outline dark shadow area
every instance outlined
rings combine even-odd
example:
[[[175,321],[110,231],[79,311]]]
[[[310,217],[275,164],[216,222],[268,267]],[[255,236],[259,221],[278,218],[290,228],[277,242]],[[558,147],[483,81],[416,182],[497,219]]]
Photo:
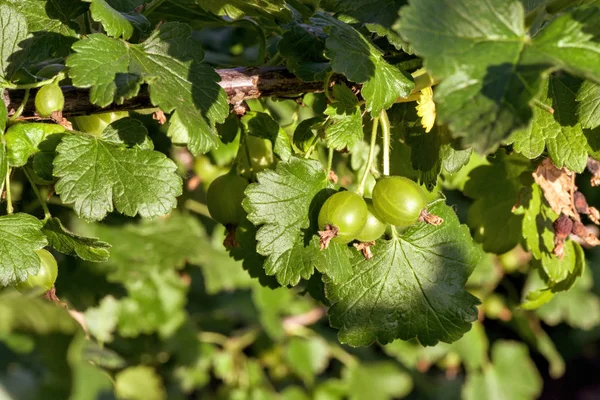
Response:
[[[20,50],[12,54],[9,58],[9,78],[13,79],[13,75],[21,68],[35,70],[30,72],[35,72],[40,68],[41,64],[48,63],[54,60],[61,61],[70,54],[71,46],[78,40],[76,37],[68,36],[54,32],[47,32],[41,31],[39,32],[34,32],[31,37],[24,40],[19,43]]]
[[[49,1],[46,1],[45,10],[47,15],[52,19],[57,20],[66,25],[74,29],[78,29],[78,25],[73,20],[77,17],[85,12],[89,9],[90,4],[85,2],[75,2],[71,0],[53,0]]]

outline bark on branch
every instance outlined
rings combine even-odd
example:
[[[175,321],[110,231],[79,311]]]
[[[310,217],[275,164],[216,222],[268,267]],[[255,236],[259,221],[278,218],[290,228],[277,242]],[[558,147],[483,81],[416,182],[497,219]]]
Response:
[[[237,104],[244,100],[270,96],[283,97],[289,97],[311,92],[323,91],[323,82],[306,82],[299,79],[285,68],[281,67],[264,67],[262,68],[244,68],[222,69],[216,71],[221,77],[220,85],[226,91],[230,104]],[[104,108],[92,105],[89,100],[89,90],[76,88],[71,86],[62,86],[65,99],[65,104],[62,115],[69,116],[88,114],[103,111],[132,110],[155,107],[151,104],[148,92],[145,88],[141,90],[138,96],[125,102],[121,105],[112,104]],[[24,90],[5,90],[4,99],[10,115],[21,105],[24,95]],[[36,91],[32,90],[22,116],[33,116],[35,112],[34,100]]]

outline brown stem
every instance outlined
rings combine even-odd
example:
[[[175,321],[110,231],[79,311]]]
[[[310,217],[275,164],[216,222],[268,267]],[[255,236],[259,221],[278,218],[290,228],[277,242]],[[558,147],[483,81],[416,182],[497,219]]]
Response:
[[[306,82],[299,79],[285,68],[281,67],[265,67],[261,68],[243,68],[223,69],[215,70],[221,77],[220,86],[224,89],[228,96],[230,104],[238,104],[244,100],[268,96],[287,97],[295,96],[305,93],[322,91],[323,87],[322,82]],[[146,89],[142,89],[137,97],[127,100],[121,105],[112,104],[105,108],[92,105],[89,100],[89,89],[76,88],[72,86],[61,86],[66,100],[63,110],[63,116],[73,116],[87,114],[102,111],[117,111],[153,108],[154,106],[150,101],[149,93]],[[16,111],[22,103],[25,95],[25,90],[4,90],[4,101],[10,113]],[[35,110],[34,102],[35,96],[33,91],[23,110],[23,115],[28,116],[33,115]],[[337,80],[346,80],[341,76],[335,76]]]
[[[259,68],[243,68],[221,69],[215,70],[221,77],[220,85],[227,94],[230,104],[235,105],[245,100],[271,96],[278,97],[296,97],[306,93],[323,91],[323,82],[318,81],[308,82],[302,81],[284,67],[263,67]],[[122,105],[112,104],[103,108],[91,104],[89,100],[89,89],[76,88],[72,86],[61,86],[66,101],[63,110],[63,115],[67,117],[99,112],[120,111],[125,111],[154,108],[146,88],[142,89],[137,97],[127,100]],[[23,102],[25,95],[25,90],[8,89],[4,91],[4,101],[11,116]],[[24,119],[33,116],[35,111],[34,101],[36,93],[33,89],[31,95],[25,105],[23,112]],[[360,88],[360,85],[349,82],[341,75],[336,74],[330,79],[337,82],[346,84],[356,91]],[[405,101],[408,99],[398,99],[398,101]]]

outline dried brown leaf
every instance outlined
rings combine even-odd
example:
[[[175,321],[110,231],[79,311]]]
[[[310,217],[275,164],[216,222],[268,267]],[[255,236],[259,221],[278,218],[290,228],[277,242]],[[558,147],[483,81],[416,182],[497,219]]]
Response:
[[[600,240],[592,233],[580,222],[576,221],[573,225],[572,233],[580,238],[583,242],[583,244],[594,247],[600,244]]]
[[[552,209],[559,215],[562,213],[579,221],[579,214],[573,209],[572,194],[576,189],[573,178],[575,174],[565,168],[559,169],[555,167],[549,159],[545,159],[536,169],[533,173],[534,181],[542,188],[545,197]]]
[[[588,209],[589,213],[588,214],[588,218],[595,223],[595,224],[600,225],[600,214],[599,210],[594,207],[589,207]]]

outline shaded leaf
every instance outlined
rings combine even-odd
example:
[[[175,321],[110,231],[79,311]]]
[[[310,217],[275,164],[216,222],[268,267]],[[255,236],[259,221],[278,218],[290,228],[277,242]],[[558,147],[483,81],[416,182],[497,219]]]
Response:
[[[470,374],[463,389],[463,397],[468,400],[490,399],[524,400],[537,398],[541,392],[542,386],[542,380],[533,362],[529,357],[526,344],[507,341],[497,341],[492,348],[492,365],[480,372],[475,372]]]
[[[454,342],[470,329],[472,323],[477,317],[476,305],[479,301],[464,289],[464,285],[479,259],[480,253],[474,246],[466,226],[461,226],[453,210],[439,201],[428,208],[430,212],[444,218],[444,223],[437,227],[423,223],[418,223],[411,227],[398,238],[390,240],[380,240],[372,249],[373,257],[370,261],[357,254],[352,258],[353,276],[350,280],[338,283],[326,282],[326,294],[332,305],[329,311],[331,325],[340,329],[339,336],[340,341],[355,346],[365,346],[377,341],[384,344],[398,338],[405,340],[416,337],[425,345],[434,345],[439,341]]]
[[[483,165],[472,170],[469,175],[469,180],[465,183],[464,194],[476,200],[469,209],[468,220],[469,224],[475,231],[475,239],[481,242],[485,251],[500,254],[510,250],[521,241],[521,231],[522,217],[512,213],[512,208],[518,200],[519,193],[523,185],[519,180],[520,175],[531,168],[529,160],[517,154],[507,155],[501,149],[491,161],[491,165]]]
[[[101,22],[108,35],[114,37],[123,37],[123,39],[129,39],[133,34],[135,29],[142,31],[150,29],[150,24],[146,18],[141,14],[133,12],[126,13],[120,12],[111,6],[111,4],[105,0],[83,0],[86,2],[91,3],[90,8],[92,18],[94,21]]]

